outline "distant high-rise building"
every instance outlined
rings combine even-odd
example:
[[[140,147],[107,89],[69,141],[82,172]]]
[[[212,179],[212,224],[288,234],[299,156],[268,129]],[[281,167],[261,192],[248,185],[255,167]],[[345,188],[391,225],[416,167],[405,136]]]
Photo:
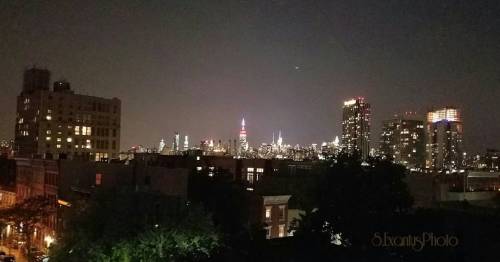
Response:
[[[364,160],[368,157],[370,150],[370,121],[371,117],[370,108],[370,104],[365,102],[364,97],[359,97],[344,102],[343,109],[342,136],[342,146],[344,151],[351,154],[357,151]]]
[[[281,149],[283,143],[283,139],[281,134],[281,130],[280,129],[278,136],[277,144],[279,149]]]
[[[172,149],[175,152],[179,152],[180,134],[177,132],[175,132],[174,137]]]
[[[186,151],[189,149],[189,140],[188,135],[185,135],[184,140],[184,144],[183,148],[185,152]]]
[[[234,156],[237,156],[238,154],[238,152],[237,139],[233,139],[232,153],[230,153]]]
[[[161,139],[159,144],[158,151],[160,153],[162,152],[165,147],[166,144],[165,143],[164,139]]]
[[[241,124],[241,129],[239,133],[239,140],[238,155],[240,156],[244,154],[248,149],[247,134],[245,128],[245,121],[243,117]]]
[[[96,160],[118,157],[120,142],[121,102],[118,98],[109,99],[84,95],[74,94],[67,81],[55,81],[53,90],[49,89],[50,77],[50,71],[43,69],[32,68],[25,71],[22,91],[17,98],[17,115],[15,129],[15,147],[16,155],[24,157],[66,158],[78,158]]]
[[[458,108],[446,107],[441,109],[428,112],[427,115],[427,124],[426,131],[427,135],[426,154],[426,168],[436,170],[454,170],[461,167],[463,148],[463,128],[462,119]]]
[[[424,120],[415,114],[413,113],[406,113],[401,115],[397,115],[392,119],[383,121],[382,131],[380,137],[379,152],[382,156],[391,158],[396,163],[404,165],[408,168],[413,169],[420,169],[425,167],[425,137]]]

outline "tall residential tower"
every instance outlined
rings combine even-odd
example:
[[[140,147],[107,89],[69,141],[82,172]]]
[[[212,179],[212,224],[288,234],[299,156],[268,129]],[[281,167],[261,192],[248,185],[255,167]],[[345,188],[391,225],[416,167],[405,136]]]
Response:
[[[351,154],[357,151],[364,160],[368,157],[370,150],[370,121],[371,117],[370,108],[370,104],[365,102],[364,97],[359,97],[344,102],[343,109],[342,134],[342,147],[345,152]]]
[[[423,117],[420,117],[414,113],[404,113],[406,114],[397,115],[392,119],[383,121],[382,131],[380,137],[379,151],[382,156],[390,158],[396,163],[401,164],[410,169],[421,169],[425,167],[425,133]]]
[[[452,171],[461,167],[463,148],[463,126],[460,112],[457,108],[451,107],[446,107],[441,109],[428,112],[427,115],[427,127],[426,164],[426,168],[434,170],[447,170]]]

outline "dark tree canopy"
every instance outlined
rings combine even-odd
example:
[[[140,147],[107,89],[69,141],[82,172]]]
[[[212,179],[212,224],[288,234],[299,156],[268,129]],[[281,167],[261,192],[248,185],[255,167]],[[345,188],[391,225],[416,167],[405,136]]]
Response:
[[[56,245],[52,252],[52,260],[57,261],[199,261],[208,259],[216,252],[219,246],[219,236],[212,223],[210,216],[201,209],[193,206],[188,206],[183,202],[156,194],[139,192],[122,192],[117,191],[100,193],[84,204],[73,207],[60,245]]]
[[[312,246],[323,247],[325,252],[333,248],[346,248],[363,249],[368,247],[373,233],[384,228],[387,223],[395,217],[406,214],[411,208],[412,200],[407,187],[403,180],[405,173],[405,168],[385,160],[377,159],[370,159],[363,164],[356,156],[341,155],[330,162],[317,186],[316,208],[306,213],[296,224],[296,236],[304,240]]]

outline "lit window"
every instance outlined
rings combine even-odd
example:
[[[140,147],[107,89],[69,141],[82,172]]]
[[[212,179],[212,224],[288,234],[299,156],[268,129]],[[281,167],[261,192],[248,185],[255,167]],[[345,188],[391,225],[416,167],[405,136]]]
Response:
[[[79,148],[79,145],[75,145],[75,148]]]
[[[279,225],[279,237],[284,237],[285,235],[285,225]]]
[[[73,142],[72,141],[72,138],[70,137],[69,137],[65,140],[69,143]]]
[[[97,173],[95,177],[95,185],[101,185],[102,181],[102,174],[98,173]]]
[[[262,168],[258,168],[257,167],[256,172],[261,173],[265,172],[264,171],[264,169]]]
[[[197,156],[196,159],[198,162],[200,160],[200,156]]]
[[[56,145],[57,148],[61,148],[61,145],[59,144]]]
[[[46,118],[47,120],[51,120],[52,119],[51,115],[47,115]]]
[[[82,130],[81,134],[83,135],[87,135],[90,136],[91,134],[91,127],[83,126],[82,127],[81,131]]]
[[[51,133],[51,130],[47,130],[46,133],[48,135],[52,134]]]
[[[23,122],[23,118],[20,118],[18,122],[20,124],[24,123]]]
[[[87,139],[86,142],[86,147],[87,149],[91,149],[91,140]]]
[[[200,167],[199,165],[196,169],[198,170],[196,171],[201,171],[202,169],[201,165]]]
[[[265,218],[267,219],[271,219],[271,208],[273,207],[269,206],[266,206],[265,209]]]
[[[57,138],[57,142],[61,142],[63,140],[61,138]]]
[[[253,172],[254,170],[254,168],[252,167],[248,167],[247,170],[247,172]]]
[[[253,180],[254,176],[253,178],[253,173],[247,173],[247,181],[251,184],[253,184],[254,181]]]
[[[47,141],[50,141],[51,139],[50,135],[49,137],[48,135],[46,138]]]
[[[76,126],[75,125],[74,130],[75,135],[80,135],[80,126]]]

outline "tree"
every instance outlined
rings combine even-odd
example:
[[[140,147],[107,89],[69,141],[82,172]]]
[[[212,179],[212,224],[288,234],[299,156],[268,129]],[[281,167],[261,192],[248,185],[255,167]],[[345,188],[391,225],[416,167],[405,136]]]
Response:
[[[370,240],[374,232],[383,228],[395,216],[406,214],[411,208],[412,200],[406,185],[403,180],[405,173],[405,168],[385,160],[377,159],[371,159],[367,161],[367,165],[362,165],[360,159],[355,156],[341,154],[337,159],[331,162],[318,186],[318,193],[317,205],[314,210],[306,213],[296,227],[296,236],[303,240],[310,247],[314,249],[316,254],[327,255],[333,248],[344,247],[359,250],[364,250],[370,246]]]
[[[61,241],[51,251],[51,261],[194,261],[198,261],[210,258],[217,250],[219,246],[219,235],[212,223],[211,217],[200,208],[191,205],[187,206],[183,201],[153,193],[121,191],[110,191],[98,193],[85,202],[72,206]]]
[[[242,256],[248,254],[250,249],[254,249],[254,244],[260,244],[254,240],[261,239],[265,240],[265,234],[263,231],[263,225],[259,225],[251,219],[252,212],[251,209],[254,195],[246,190],[246,188],[240,181],[234,181],[232,174],[225,170],[219,170],[214,176],[210,176],[206,173],[202,172],[198,172],[190,174],[188,192],[190,201],[195,204],[203,206],[206,211],[212,214],[213,223],[219,230],[221,234],[224,251],[222,256],[218,257],[219,260],[241,260]]]
[[[26,239],[26,243],[28,254],[28,259],[32,260],[32,237],[36,226],[39,225],[42,220],[55,212],[54,204],[47,198],[43,196],[36,196],[17,203],[11,207],[0,210],[0,219],[9,222],[13,222],[18,228],[23,230],[18,230],[17,233],[22,235]]]

